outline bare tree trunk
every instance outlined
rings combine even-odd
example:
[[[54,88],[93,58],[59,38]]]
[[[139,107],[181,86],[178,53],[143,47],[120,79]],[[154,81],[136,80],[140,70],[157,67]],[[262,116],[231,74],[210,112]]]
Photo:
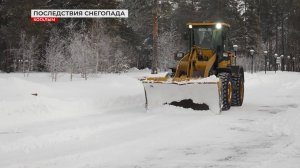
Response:
[[[152,34],[153,36],[153,49],[152,53],[153,51],[152,58],[152,72],[150,73],[155,74],[157,74],[158,58],[157,52],[158,48],[157,50],[158,44],[157,46],[158,38],[158,0],[155,0],[154,2],[155,7],[153,15],[154,15],[154,19],[153,30]]]
[[[95,73],[98,74],[99,60],[99,54],[97,50],[96,53],[96,66]]]
[[[29,74],[31,65],[31,61],[30,60],[32,59],[29,59],[28,63],[27,72],[27,77],[29,77]]]
[[[56,83],[57,79],[57,72],[55,70],[54,76],[54,80]]]
[[[275,20],[276,24],[276,30],[275,34],[276,32],[275,37],[275,53],[279,54],[278,51],[278,19],[279,21],[278,16],[278,12],[276,12],[276,22]]]
[[[51,74],[51,79],[53,83],[54,80],[54,71],[52,69]]]
[[[24,55],[23,57],[23,61],[22,64],[23,62],[22,67],[22,71],[24,75],[25,78],[25,66]]]
[[[71,68],[70,77],[70,81],[74,80],[73,79],[73,65]]]

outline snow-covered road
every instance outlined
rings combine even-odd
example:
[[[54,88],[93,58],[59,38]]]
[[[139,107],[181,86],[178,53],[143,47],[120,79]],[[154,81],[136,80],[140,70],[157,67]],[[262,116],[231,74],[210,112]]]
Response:
[[[171,106],[167,106],[146,112],[144,108],[144,96],[142,84],[135,78],[145,75],[146,71],[135,72],[119,75],[104,75],[84,81],[79,78],[72,82],[67,81],[67,76],[62,76],[58,83],[52,83],[47,74],[31,74],[30,78],[25,78],[20,74],[0,74],[0,168],[7,168],[162,168],[197,168],[283,168],[300,168],[300,74],[289,72],[268,73],[246,74],[245,100],[243,107],[234,107],[220,115],[215,115],[209,111],[195,111]],[[32,96],[31,93],[38,93],[38,96]]]

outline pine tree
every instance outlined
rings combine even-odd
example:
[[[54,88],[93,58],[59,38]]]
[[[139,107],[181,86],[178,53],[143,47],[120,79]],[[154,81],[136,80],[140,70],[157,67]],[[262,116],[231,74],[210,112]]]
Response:
[[[288,26],[288,52],[289,50],[288,54],[291,56],[292,60],[290,60],[292,64],[292,69],[299,72],[300,70],[300,50],[299,46],[300,42],[300,24],[298,20],[299,20],[300,16],[300,2],[295,0],[288,6],[289,11]]]

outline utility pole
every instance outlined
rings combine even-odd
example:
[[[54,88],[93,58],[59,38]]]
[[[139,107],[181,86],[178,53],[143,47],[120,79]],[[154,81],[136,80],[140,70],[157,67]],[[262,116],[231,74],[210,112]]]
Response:
[[[279,23],[278,14],[279,16],[278,11],[277,9],[275,12],[275,20],[276,26],[275,24],[276,28],[275,34],[276,32],[275,37],[275,53],[278,53],[278,26],[279,28],[278,21]],[[278,3],[277,0],[275,2],[276,7],[278,7]],[[276,62],[275,63],[276,65]]]
[[[284,10],[282,7],[282,16],[281,20],[282,18],[281,23],[281,34],[282,42],[281,40],[282,46],[282,54],[285,55],[285,48],[284,44],[285,46],[284,42],[285,44],[284,37]],[[283,65],[281,68],[282,72],[284,69]]]
[[[244,49],[244,53],[246,54],[247,53],[246,49],[247,51],[247,35],[248,37],[247,30],[246,17],[245,13],[246,13],[248,9],[247,8],[247,0],[245,0],[244,3],[244,13],[245,11],[244,15],[244,19],[243,17],[244,21],[244,36],[245,34],[244,39],[244,47],[243,45]]]
[[[266,75],[267,67],[267,61],[268,51],[266,50],[264,51],[265,65],[265,73]]]
[[[274,69],[276,75],[277,65],[277,60],[278,54],[276,52],[274,55]]]
[[[256,52],[252,49],[250,50],[251,60],[251,74],[253,74],[254,68],[254,60],[253,62],[254,56],[254,52]]]
[[[158,51],[157,53],[158,47],[158,17],[159,19],[158,10],[158,0],[154,0],[153,18],[153,29],[152,33],[153,43],[152,60],[152,69],[151,73],[153,74],[157,74],[158,68],[157,70],[158,64]]]

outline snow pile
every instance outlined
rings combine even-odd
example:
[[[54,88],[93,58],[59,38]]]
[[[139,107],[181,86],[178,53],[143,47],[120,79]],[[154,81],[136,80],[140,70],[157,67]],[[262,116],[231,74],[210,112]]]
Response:
[[[0,76],[0,82],[2,87],[0,89],[0,108],[1,110],[0,117],[3,121],[0,122],[0,126],[6,126],[32,122],[35,121],[42,121],[90,114],[99,113],[115,109],[142,107],[145,101],[143,93],[139,91],[143,89],[139,81],[125,75],[104,75],[97,79],[92,79],[85,81],[82,78],[72,82],[63,80],[55,83],[50,81],[47,75],[41,76],[41,74],[33,75],[34,76],[29,78],[17,77],[6,77]],[[35,81],[30,81],[33,77]],[[37,94],[37,96],[31,95],[33,94]],[[37,77],[40,80],[35,80]]]

